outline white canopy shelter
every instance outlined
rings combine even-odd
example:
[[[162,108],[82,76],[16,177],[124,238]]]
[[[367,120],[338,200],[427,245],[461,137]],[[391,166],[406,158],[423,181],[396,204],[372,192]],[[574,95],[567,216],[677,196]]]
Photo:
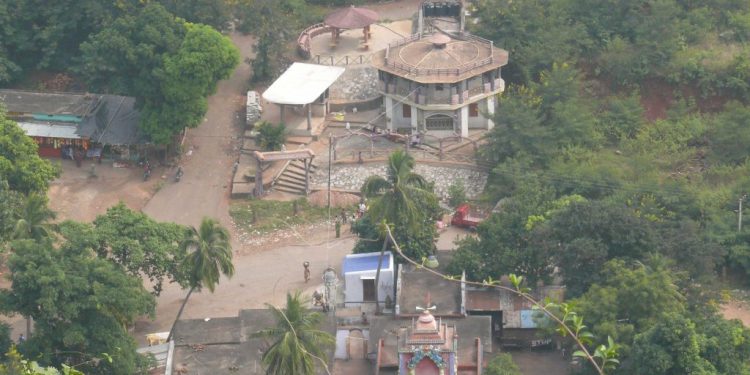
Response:
[[[262,95],[265,100],[279,105],[281,121],[284,122],[284,105],[307,106],[307,128],[311,130],[312,105],[319,105],[323,107],[323,116],[327,111],[327,89],[346,71],[343,67],[319,65],[294,62]]]
[[[313,102],[340,77],[346,69],[342,67],[317,65],[295,62],[263,93],[263,98],[268,101],[276,104],[299,105],[305,105]]]

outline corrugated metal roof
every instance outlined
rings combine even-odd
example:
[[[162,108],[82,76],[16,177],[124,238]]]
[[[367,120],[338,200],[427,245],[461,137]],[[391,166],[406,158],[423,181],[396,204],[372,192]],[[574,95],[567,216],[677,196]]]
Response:
[[[67,139],[79,139],[81,138],[77,133],[77,126],[71,125],[63,125],[43,124],[37,123],[19,122],[18,125],[25,131],[28,136],[35,137],[60,138]]]
[[[263,98],[268,101],[277,104],[302,105],[314,102],[318,97],[338,79],[345,70],[343,67],[327,66],[312,64],[299,63],[295,62],[262,94]]]

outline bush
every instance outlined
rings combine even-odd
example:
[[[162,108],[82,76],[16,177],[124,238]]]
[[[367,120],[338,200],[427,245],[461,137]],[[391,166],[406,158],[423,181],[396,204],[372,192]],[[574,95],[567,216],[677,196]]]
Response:
[[[272,124],[263,120],[256,128],[258,134],[256,138],[258,145],[265,151],[273,151],[280,150],[286,139],[285,125],[283,123],[277,124]]]
[[[460,181],[455,181],[450,185],[448,189],[449,201],[449,205],[454,208],[467,201],[467,199],[464,184]]]
[[[490,361],[485,369],[485,374],[490,375],[520,375],[521,373],[519,369],[513,360],[511,355],[507,353],[502,353],[494,358]]]

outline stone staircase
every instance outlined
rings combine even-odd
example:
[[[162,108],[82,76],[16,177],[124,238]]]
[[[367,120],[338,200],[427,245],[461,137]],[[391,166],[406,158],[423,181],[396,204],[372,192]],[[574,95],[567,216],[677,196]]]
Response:
[[[285,169],[275,181],[273,185],[274,190],[301,195],[306,195],[305,188],[305,173],[304,160],[292,160]],[[318,166],[314,162],[310,164],[309,177],[312,181],[312,176]]]

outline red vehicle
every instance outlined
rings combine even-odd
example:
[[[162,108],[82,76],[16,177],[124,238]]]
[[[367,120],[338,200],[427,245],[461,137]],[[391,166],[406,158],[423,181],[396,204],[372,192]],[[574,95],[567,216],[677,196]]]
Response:
[[[480,210],[474,209],[473,210],[469,204],[463,204],[458,206],[453,216],[451,221],[451,225],[470,229],[474,229],[487,217],[486,213]]]

